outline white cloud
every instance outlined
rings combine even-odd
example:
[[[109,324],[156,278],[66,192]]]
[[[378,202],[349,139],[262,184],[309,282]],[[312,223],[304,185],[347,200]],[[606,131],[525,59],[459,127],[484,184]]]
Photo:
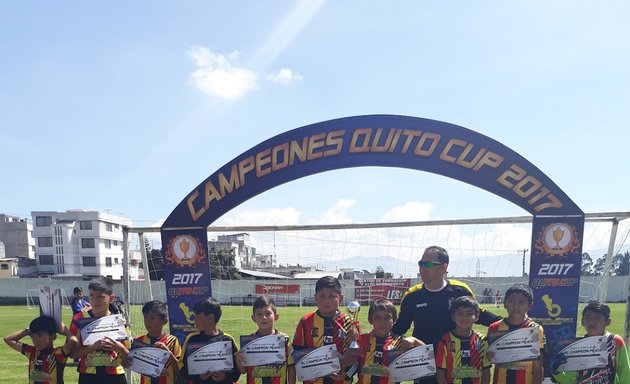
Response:
[[[295,81],[302,81],[303,77],[298,73],[291,70],[292,69],[284,68],[267,76],[267,79],[275,83],[285,85]]]
[[[257,82],[257,78],[254,72],[246,68],[235,66],[239,55],[238,51],[231,52],[227,57],[221,54],[215,53],[203,46],[196,45],[189,48],[187,52],[188,56],[194,60],[198,69],[192,72],[190,78],[190,82],[203,93],[212,96],[233,101],[243,96],[248,92],[258,88]]]
[[[426,202],[415,202],[411,201],[406,203],[402,206],[394,208],[384,214],[381,220],[383,222],[395,222],[420,221],[429,220],[431,211],[434,209],[434,205]]]
[[[327,209],[320,217],[317,221],[317,224],[345,224],[352,223],[352,219],[349,214],[349,209],[356,204],[356,200],[352,199],[341,199],[332,207]]]

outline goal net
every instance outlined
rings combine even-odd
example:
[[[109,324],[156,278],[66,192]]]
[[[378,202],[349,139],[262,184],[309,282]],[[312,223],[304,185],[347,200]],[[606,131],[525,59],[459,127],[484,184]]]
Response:
[[[417,262],[427,246],[440,245],[448,250],[450,257],[448,277],[467,283],[482,304],[491,307],[501,300],[506,289],[515,283],[528,281],[531,235],[531,223],[528,217],[514,218],[457,220],[414,223],[386,223],[359,225],[268,227],[232,227],[210,228],[208,234],[210,253],[225,249],[232,251],[233,259],[231,265],[220,265],[215,261],[211,268],[237,268],[241,280],[212,280],[212,295],[225,307],[226,321],[232,333],[238,335],[252,333],[254,325],[250,318],[253,299],[262,294],[272,295],[279,307],[286,306],[286,313],[300,315],[312,310],[315,282],[320,276],[330,275],[341,278],[345,302],[358,299],[364,305],[378,298],[389,298],[397,304],[407,288],[419,283]],[[599,297],[603,285],[604,262],[611,238],[611,221],[606,219],[591,220],[587,219],[584,232],[583,252],[589,255],[591,265],[585,264],[585,272],[594,276],[583,276],[580,292],[580,302]],[[164,281],[141,282],[132,280],[130,287],[131,319],[134,334],[138,335],[144,332],[140,306],[150,299],[166,301]],[[630,220],[621,220],[616,231],[613,255],[629,250]],[[608,291],[608,301],[625,301],[627,289],[625,281],[618,285],[622,290],[612,287]],[[159,232],[144,234],[153,248],[160,249],[161,240]],[[160,276],[160,267],[149,261],[152,276]],[[362,326],[369,330],[366,315],[361,314]],[[283,331],[291,335],[290,320]]]

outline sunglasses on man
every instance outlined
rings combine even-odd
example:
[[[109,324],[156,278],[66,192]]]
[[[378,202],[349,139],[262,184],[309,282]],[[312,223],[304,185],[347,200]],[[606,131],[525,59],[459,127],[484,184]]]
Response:
[[[445,264],[445,263],[433,261],[424,261],[420,260],[422,261],[418,261],[418,266],[430,269],[436,266]]]

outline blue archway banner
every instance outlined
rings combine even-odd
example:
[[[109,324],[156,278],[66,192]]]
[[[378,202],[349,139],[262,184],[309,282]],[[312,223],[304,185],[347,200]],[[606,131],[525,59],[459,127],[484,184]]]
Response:
[[[344,118],[317,123],[282,133],[255,146],[230,161],[203,181],[186,196],[173,211],[162,226],[162,234],[171,329],[181,330],[190,328],[190,321],[181,310],[212,294],[210,287],[210,273],[206,263],[191,265],[176,258],[184,252],[180,245],[198,241],[199,252],[208,252],[206,228],[228,211],[254,196],[285,183],[325,171],[364,166],[398,167],[435,173],[473,185],[510,201],[533,215],[532,248],[530,270],[530,284],[535,292],[533,315],[546,325],[545,330],[550,341],[575,330],[579,289],[579,276],[584,214],[572,200],[549,178],[529,161],[511,149],[493,139],[463,127],[443,122],[414,117],[391,115],[370,115]],[[191,279],[204,272],[199,281],[207,283],[208,291],[201,292]],[[169,294],[188,291],[196,293],[189,297]]]

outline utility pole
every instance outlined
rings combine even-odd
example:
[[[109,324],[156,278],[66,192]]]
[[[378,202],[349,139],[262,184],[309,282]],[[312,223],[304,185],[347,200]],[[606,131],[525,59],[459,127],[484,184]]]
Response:
[[[522,252],[522,276],[524,277],[528,276],[527,275],[525,267],[525,264],[526,254],[528,251],[528,249],[524,249],[520,251],[518,251],[519,253]]]

